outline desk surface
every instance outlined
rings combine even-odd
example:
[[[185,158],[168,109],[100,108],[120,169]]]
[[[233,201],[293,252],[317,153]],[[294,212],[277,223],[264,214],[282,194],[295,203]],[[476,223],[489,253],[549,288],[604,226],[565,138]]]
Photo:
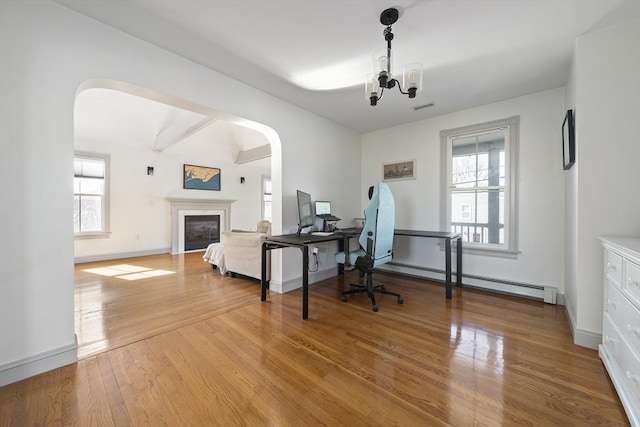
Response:
[[[279,243],[296,246],[301,245],[339,240],[344,238],[343,234],[336,232],[327,236],[307,234],[293,234],[270,236],[267,237],[263,240],[268,243]]]
[[[306,245],[314,243],[333,241],[341,239],[345,237],[353,237],[358,235],[363,230],[360,228],[347,228],[336,230],[332,235],[324,236],[309,234],[292,234],[272,236],[268,236],[264,241],[275,243],[280,243],[292,245]],[[394,229],[394,235],[403,236],[426,237],[445,239],[456,239],[461,237],[460,233],[420,230]]]
[[[394,229],[394,235],[403,236],[428,237],[432,238],[449,239],[456,239],[461,237],[461,233],[448,232],[436,231],[420,230],[398,229]],[[341,233],[349,235],[359,234],[363,230],[360,228],[348,228],[344,229],[340,229],[337,233]]]

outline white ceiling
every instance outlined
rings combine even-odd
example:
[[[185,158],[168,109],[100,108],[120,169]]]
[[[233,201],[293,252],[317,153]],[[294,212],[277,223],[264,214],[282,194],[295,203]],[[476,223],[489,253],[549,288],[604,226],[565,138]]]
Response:
[[[76,99],[74,118],[76,140],[96,143],[121,145],[144,150],[165,151],[169,153],[191,154],[200,158],[208,158],[230,163],[236,162],[240,152],[268,144],[266,137],[258,131],[203,114],[180,108],[116,90],[97,88],[82,91]],[[270,168],[270,158],[253,161],[253,166]]]
[[[111,1],[55,0],[60,4],[269,93],[359,132],[371,131],[565,85],[569,75],[572,52],[576,37],[598,26],[639,17],[639,0],[258,0],[129,0]],[[395,36],[392,47],[397,71],[410,62],[421,62],[424,67],[424,88],[412,101],[395,90],[387,91],[376,107],[370,107],[364,93],[364,79],[371,71],[372,54],[384,48],[383,26],[379,21],[380,12],[389,7],[399,8],[401,18],[392,26]],[[432,102],[436,106],[415,111],[413,107]]]

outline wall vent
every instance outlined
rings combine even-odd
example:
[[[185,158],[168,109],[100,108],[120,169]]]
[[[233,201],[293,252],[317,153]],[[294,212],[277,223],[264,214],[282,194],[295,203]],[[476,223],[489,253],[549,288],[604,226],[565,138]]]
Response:
[[[435,103],[431,102],[431,103],[426,104],[414,107],[412,108],[416,111],[426,108],[432,107],[435,106]]]

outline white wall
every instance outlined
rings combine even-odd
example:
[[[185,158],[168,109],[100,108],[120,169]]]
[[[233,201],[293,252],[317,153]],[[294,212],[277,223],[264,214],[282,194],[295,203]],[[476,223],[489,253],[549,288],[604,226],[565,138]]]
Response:
[[[50,2],[2,1],[0,5],[0,126],[0,190],[3,200],[0,216],[0,361],[0,384],[10,382],[75,360],[73,273],[74,250],[72,216],[72,186],[74,143],[73,116],[75,92],[88,80],[98,78],[113,79],[169,95],[269,126],[272,143],[272,176],[274,188],[274,233],[296,229],[295,188],[308,188],[315,195],[330,196],[347,212],[358,211],[358,186],[344,185],[359,180],[359,135],[281,100]],[[299,258],[274,256],[273,281],[300,276]],[[340,153],[340,157],[323,155],[328,152]]]
[[[576,253],[576,275],[569,287],[576,290],[570,305],[574,311],[574,340],[592,346],[594,342],[588,342],[590,335],[599,341],[602,325],[603,251],[597,236],[608,235],[638,237],[640,232],[640,100],[640,18],[633,21],[597,30],[577,39],[573,80],[575,91],[572,102],[576,111],[576,169],[572,175],[576,181],[577,195],[571,200],[576,206],[576,240],[569,240],[570,251]],[[636,18],[640,15],[638,8],[636,3]]]
[[[108,238],[75,240],[75,260],[93,259],[97,256],[122,256],[134,253],[159,253],[171,249],[171,222],[169,197],[198,199],[202,198],[236,200],[231,207],[230,224],[233,229],[255,230],[257,221],[261,218],[261,175],[270,175],[270,169],[225,161],[216,156],[216,148],[199,147],[197,154],[176,153],[169,150],[160,153],[137,146],[127,146],[108,141],[84,141],[76,139],[75,150],[97,153],[106,153],[110,155],[110,234]],[[203,164],[221,169],[221,191],[186,190],[182,188],[183,164]],[[147,175],[147,166],[154,166],[154,175]],[[245,177],[245,183],[240,183],[240,176]]]
[[[578,214],[577,210],[578,206],[577,199],[578,195],[577,178],[581,163],[577,162],[569,169],[564,172],[565,179],[564,183],[565,199],[565,215],[564,220],[565,228],[564,245],[565,267],[564,275],[565,291],[565,305],[569,318],[570,324],[575,324],[575,315],[580,296],[577,289],[577,238]],[[565,110],[571,109],[575,111],[575,105],[577,73],[575,54],[575,49],[574,51],[569,79],[565,92]],[[580,152],[580,147],[576,147],[576,154]]]
[[[519,197],[518,220],[520,253],[516,260],[486,256],[463,254],[463,273],[516,282],[552,286],[563,292],[563,244],[564,238],[563,181],[561,141],[561,126],[564,115],[564,88],[559,88],[455,113],[366,134],[362,138],[362,167],[361,202],[364,207],[367,187],[382,178],[382,164],[409,159],[417,159],[417,180],[388,182],[396,200],[396,227],[432,230],[440,230],[441,159],[440,152],[440,131],[520,115],[519,172]],[[433,240],[417,238],[413,240],[397,239],[393,261],[424,267],[444,269],[444,255]]]

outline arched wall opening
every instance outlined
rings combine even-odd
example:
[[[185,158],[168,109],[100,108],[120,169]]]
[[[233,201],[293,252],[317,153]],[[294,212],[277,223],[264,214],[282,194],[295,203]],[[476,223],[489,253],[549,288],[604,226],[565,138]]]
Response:
[[[78,91],[97,85],[96,76],[108,76],[108,82],[123,82],[228,114],[237,120],[248,120],[243,124],[261,128],[271,143],[273,199],[273,234],[292,232],[296,229],[295,189],[305,189],[319,199],[332,198],[347,217],[356,217],[359,210],[359,185],[345,186],[345,182],[360,183],[360,135],[269,94],[52,2],[8,2],[0,15],[0,40],[11,40],[0,44],[3,95],[0,99],[0,144],[2,148],[0,188],[5,202],[1,211],[3,261],[0,272],[3,285],[0,290],[0,384],[6,384],[75,361],[73,269],[74,264],[73,209],[74,103]],[[272,282],[299,284],[301,254],[291,251],[283,257],[275,250],[272,259]],[[337,151],[341,156],[326,156]]]
[[[120,81],[101,79],[91,79],[82,83],[78,89],[74,109],[74,147],[77,152],[103,154],[112,160],[111,190],[104,200],[110,211],[105,214],[105,225],[110,231],[102,235],[103,239],[83,238],[75,240],[75,262],[93,261],[103,259],[152,254],[174,246],[167,239],[175,238],[166,227],[170,222],[167,210],[163,210],[169,199],[216,200],[234,200],[231,204],[231,219],[227,218],[231,228],[251,230],[261,218],[261,177],[268,176],[272,179],[281,174],[281,159],[268,152],[280,153],[280,139],[276,132],[268,126],[173,96]],[[208,191],[184,189],[181,177],[183,164],[220,168],[221,184],[216,191]],[[275,229],[281,225],[280,209],[275,209],[271,219]],[[129,214],[133,211],[139,216],[148,218],[145,222],[138,221]],[[281,199],[279,188],[273,188],[273,199]],[[144,172],[149,166],[156,172],[150,178]]]

